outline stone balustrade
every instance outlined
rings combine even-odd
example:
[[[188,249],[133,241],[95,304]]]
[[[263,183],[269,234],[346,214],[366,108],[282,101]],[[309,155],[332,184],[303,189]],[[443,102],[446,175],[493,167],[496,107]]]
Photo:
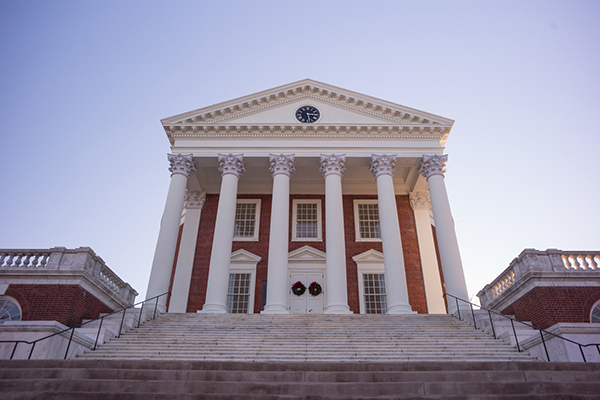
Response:
[[[544,274],[553,273],[567,273],[571,272],[577,274],[583,271],[596,271],[600,272],[600,252],[596,251],[565,251],[557,249],[548,249],[544,251],[533,249],[524,249],[522,253],[511,262],[508,268],[503,271],[494,281],[484,287],[477,295],[482,306],[487,307],[499,297],[512,287],[522,278],[526,275],[534,273]]]
[[[98,288],[116,302],[115,306],[121,307],[131,305],[138,294],[130,285],[119,278],[90,247],[82,247],[75,249],[67,249],[63,247],[55,247],[50,249],[0,249],[0,278],[7,283],[33,283],[28,280],[35,279],[37,283],[56,283],[71,279],[75,276],[85,276],[91,285]]]

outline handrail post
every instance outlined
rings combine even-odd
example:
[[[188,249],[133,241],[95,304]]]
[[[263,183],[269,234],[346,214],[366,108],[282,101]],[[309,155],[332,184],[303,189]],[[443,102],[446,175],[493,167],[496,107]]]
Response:
[[[16,349],[19,343],[20,342],[16,341],[12,352],[10,358],[12,360],[14,355],[16,351]]]
[[[157,296],[156,299],[155,307],[154,309],[153,320],[155,319],[156,315],[156,313],[158,305],[158,301],[160,296]]]
[[[99,337],[101,331],[101,327],[103,322],[104,317],[103,316],[100,320],[98,331],[95,343],[93,349],[94,350],[96,350],[97,345]]]
[[[583,349],[581,344],[579,344],[579,348],[584,362],[587,362],[586,358],[584,354]]]
[[[516,330],[514,326],[514,322],[512,318],[510,318],[513,331],[515,338],[517,348],[518,352],[521,352],[517,335]]]
[[[121,334],[122,328],[124,321],[126,311],[125,307],[123,310],[123,314],[120,326],[119,332],[117,338],[120,338]]]
[[[473,305],[474,304],[470,303],[469,302],[472,314],[473,321],[474,327],[477,331],[477,327],[474,313],[473,307]]]
[[[66,361],[68,354],[68,353],[71,343],[74,334],[75,328],[76,327],[73,327],[71,333],[67,348],[65,354],[64,358]]]
[[[547,348],[543,334],[542,329],[539,329],[539,331],[543,345],[546,355],[547,358],[550,363],[551,361],[551,360],[549,356]]]
[[[137,328],[139,328],[141,319],[142,317],[142,312],[144,304],[144,302],[142,302],[140,310],[140,315],[139,313]]]
[[[34,341],[30,350],[29,357],[28,355],[28,360],[31,359],[32,354],[34,349],[37,342],[36,340],[35,343]]]
[[[462,321],[461,317],[460,310],[458,302],[458,298],[456,296],[455,299],[458,315],[460,321]]]
[[[488,308],[488,313],[492,330],[494,339],[497,339],[494,326],[493,324],[493,320],[491,314],[491,312]]]

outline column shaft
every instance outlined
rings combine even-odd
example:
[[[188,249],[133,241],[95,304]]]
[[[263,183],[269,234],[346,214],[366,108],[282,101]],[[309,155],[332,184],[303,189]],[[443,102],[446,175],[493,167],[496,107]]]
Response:
[[[469,300],[459,248],[454,226],[454,222],[451,213],[443,176],[439,175],[432,175],[428,180],[433,212],[435,221],[438,244],[444,277],[446,292],[468,301]],[[456,303],[452,298],[448,298],[449,313],[456,312]]]
[[[344,226],[341,175],[344,169],[345,156],[330,156],[321,156],[321,170],[325,176],[326,256],[326,301],[325,314],[347,314],[352,313],[349,309],[347,297],[346,259]]]
[[[289,176],[285,174],[278,174],[274,176],[272,202],[270,231],[267,286],[267,301],[263,312],[268,313],[289,314],[288,301],[288,281],[287,277],[288,271],[289,212]]]
[[[441,279],[438,264],[429,210],[430,206],[429,195],[426,193],[418,192],[411,195],[411,204],[413,208],[415,219],[416,230],[424,282],[428,313],[433,314],[445,314],[447,311],[444,303]]]
[[[181,216],[188,178],[195,170],[192,159],[192,155],[184,156],[180,155],[169,155],[172,175],[156,247],[149,281],[146,295],[146,299],[165,293],[169,290],[170,281],[176,248]],[[167,297],[163,296],[159,300],[157,309],[162,312],[166,311],[166,305]]]
[[[384,261],[388,314],[414,314],[409,303],[404,260],[397,208],[393,183],[393,176],[386,174],[379,174],[377,177],[377,188],[381,233]]]
[[[238,177],[233,174],[225,174],[222,178],[217,214],[212,247],[207,288],[206,299],[202,312],[219,313],[227,313],[227,295],[231,254],[235,222],[235,217],[237,198]]]
[[[435,222],[438,244],[444,277],[445,288],[447,293],[468,301],[468,294],[458,244],[444,180],[445,165],[448,155],[436,155],[430,156],[424,155],[420,165],[419,170],[428,182],[433,214]],[[448,297],[448,313],[454,313],[457,309],[454,298]],[[459,303],[459,308],[468,307],[466,303]]]
[[[185,219],[182,232],[174,278],[173,282],[171,299],[169,305],[169,312],[174,313],[186,313],[187,307],[196,248],[200,219],[205,193],[192,192],[191,196],[196,196],[188,198]],[[192,200],[197,203],[191,205]]]

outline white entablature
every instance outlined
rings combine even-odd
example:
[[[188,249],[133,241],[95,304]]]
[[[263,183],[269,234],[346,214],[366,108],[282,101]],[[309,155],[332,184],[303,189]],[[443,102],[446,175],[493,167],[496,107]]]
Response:
[[[177,148],[191,146],[192,142],[199,139],[210,146],[213,141],[239,139],[243,140],[270,139],[308,139],[327,140],[352,139],[420,141],[434,141],[438,146],[443,145],[454,122],[453,120],[319,82],[307,79],[161,120],[172,145]],[[318,107],[321,113],[319,120],[312,124],[303,124],[295,119],[295,111],[302,105],[312,105]]]

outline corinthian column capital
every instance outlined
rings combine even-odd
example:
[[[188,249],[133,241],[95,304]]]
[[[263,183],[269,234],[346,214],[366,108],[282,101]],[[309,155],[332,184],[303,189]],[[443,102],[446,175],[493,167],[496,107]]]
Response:
[[[371,162],[370,171],[375,178],[383,174],[393,176],[393,174],[396,170],[395,164],[397,157],[396,155],[385,155],[387,154],[380,155],[372,154],[372,158]]]
[[[187,192],[185,198],[185,205],[186,209],[202,209],[205,202],[206,196],[206,191],[198,192],[200,191],[194,191],[192,192]]]
[[[196,168],[193,161],[193,155],[191,154],[184,155],[180,154],[167,154],[170,165],[169,170],[171,173],[171,177],[175,174],[181,174],[187,177],[191,176],[195,172]]]
[[[218,160],[220,164],[218,169],[223,175],[230,174],[236,175],[239,179],[245,171],[245,168],[243,158],[243,154],[234,155],[232,154],[224,155],[226,154],[218,154]]]
[[[410,198],[411,207],[414,209],[431,209],[431,202],[430,197],[428,192],[414,192],[409,194]]]
[[[293,174],[295,170],[294,161],[294,154],[287,155],[281,154],[280,155],[270,154],[270,167],[269,169],[273,177],[278,174],[286,174],[289,178]]]
[[[327,155],[321,154],[321,165],[320,170],[324,177],[330,174],[336,174],[342,176],[346,169],[345,166],[345,161],[346,157],[345,154],[339,155]]]
[[[446,170],[445,165],[448,159],[448,155],[423,155],[421,162],[419,166],[419,172],[427,179],[435,175],[440,175],[443,177]]]

